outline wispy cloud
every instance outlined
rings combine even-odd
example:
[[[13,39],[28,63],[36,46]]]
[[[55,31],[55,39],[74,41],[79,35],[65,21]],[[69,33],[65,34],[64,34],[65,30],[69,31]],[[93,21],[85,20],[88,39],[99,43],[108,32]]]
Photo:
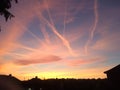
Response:
[[[120,49],[119,47],[120,41],[119,37],[120,33],[119,32],[115,33],[112,33],[111,36],[109,32],[105,32],[103,36],[102,34],[102,37],[97,41],[96,42],[92,47],[92,49],[96,50],[105,51],[109,51],[107,52],[112,51],[119,51]]]
[[[105,59],[99,58],[90,58],[92,59],[87,59],[75,60],[68,61],[68,65],[73,66],[78,66],[86,64],[92,64],[96,62],[100,62],[104,60]]]

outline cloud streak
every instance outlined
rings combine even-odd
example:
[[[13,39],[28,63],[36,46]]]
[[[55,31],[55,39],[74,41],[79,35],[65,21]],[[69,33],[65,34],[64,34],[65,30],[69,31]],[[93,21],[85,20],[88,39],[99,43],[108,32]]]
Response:
[[[52,32],[57,36],[58,36],[61,41],[62,41],[64,46],[66,46],[66,47],[70,53],[71,55],[75,56],[75,54],[72,49],[68,40],[61,35],[57,30],[55,26],[48,21],[43,15],[39,14],[40,16],[40,21],[41,19],[46,22],[46,24],[50,27]]]
[[[78,66],[86,64],[92,64],[92,63],[104,61],[104,59],[100,58],[93,58],[89,59],[85,59],[81,60],[83,59],[79,60],[76,60],[68,61],[68,65],[71,66]]]
[[[98,13],[98,0],[94,0],[94,13],[95,19],[92,29],[90,33],[90,36],[84,48],[85,48],[85,54],[89,53],[88,52],[88,49],[89,45],[93,39],[94,37],[94,33],[95,33],[98,21],[98,16],[99,18]]]
[[[34,59],[36,58],[30,59],[26,59],[28,60],[24,59],[26,60],[15,60],[14,63],[20,65],[25,65],[38,64],[45,63],[49,63],[61,60],[62,59],[58,56],[53,55],[49,55],[47,56],[43,56],[45,57],[41,56],[40,58]]]

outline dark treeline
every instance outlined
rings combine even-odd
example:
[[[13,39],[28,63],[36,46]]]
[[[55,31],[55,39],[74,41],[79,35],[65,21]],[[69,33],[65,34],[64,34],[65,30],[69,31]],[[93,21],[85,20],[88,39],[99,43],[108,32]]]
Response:
[[[107,79],[56,79],[58,78],[54,79],[46,79],[42,80],[37,77],[33,78],[29,80],[20,81],[20,80],[16,78],[11,75],[0,75],[0,90],[120,90],[119,85],[117,88],[114,84],[114,83],[111,82]]]
[[[43,90],[105,90],[109,89],[107,81],[107,79],[52,79],[42,80],[35,78],[32,79],[27,81],[23,81],[22,83],[24,88],[27,90],[29,89],[27,88],[31,88],[33,90],[40,90],[40,88]]]

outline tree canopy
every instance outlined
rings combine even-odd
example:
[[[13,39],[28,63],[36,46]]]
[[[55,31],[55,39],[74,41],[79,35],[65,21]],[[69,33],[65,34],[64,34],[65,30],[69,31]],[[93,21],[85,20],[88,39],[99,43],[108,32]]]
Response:
[[[15,16],[10,12],[8,10],[12,7],[11,3],[13,0],[0,0],[0,15],[4,16],[6,21],[9,19],[11,19],[11,18]],[[18,0],[14,0],[15,2],[16,4],[18,1]]]

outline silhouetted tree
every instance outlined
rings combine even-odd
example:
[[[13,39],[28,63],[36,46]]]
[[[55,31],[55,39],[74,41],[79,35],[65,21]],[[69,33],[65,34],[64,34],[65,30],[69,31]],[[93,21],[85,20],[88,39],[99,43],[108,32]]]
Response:
[[[13,0],[0,0],[0,15],[4,16],[6,21],[9,19],[12,19],[10,18],[15,17],[13,14],[8,11],[8,9],[10,9],[12,5],[11,4],[11,3]],[[18,0],[14,0],[17,4],[18,2]],[[1,25],[0,27],[0,33],[1,31]]]
[[[12,5],[11,6],[11,1],[13,0],[0,0],[0,15],[3,15],[4,16],[6,21],[9,19],[11,19],[11,18],[15,16],[7,10],[10,9]],[[18,1],[19,0],[15,0],[16,4]]]

